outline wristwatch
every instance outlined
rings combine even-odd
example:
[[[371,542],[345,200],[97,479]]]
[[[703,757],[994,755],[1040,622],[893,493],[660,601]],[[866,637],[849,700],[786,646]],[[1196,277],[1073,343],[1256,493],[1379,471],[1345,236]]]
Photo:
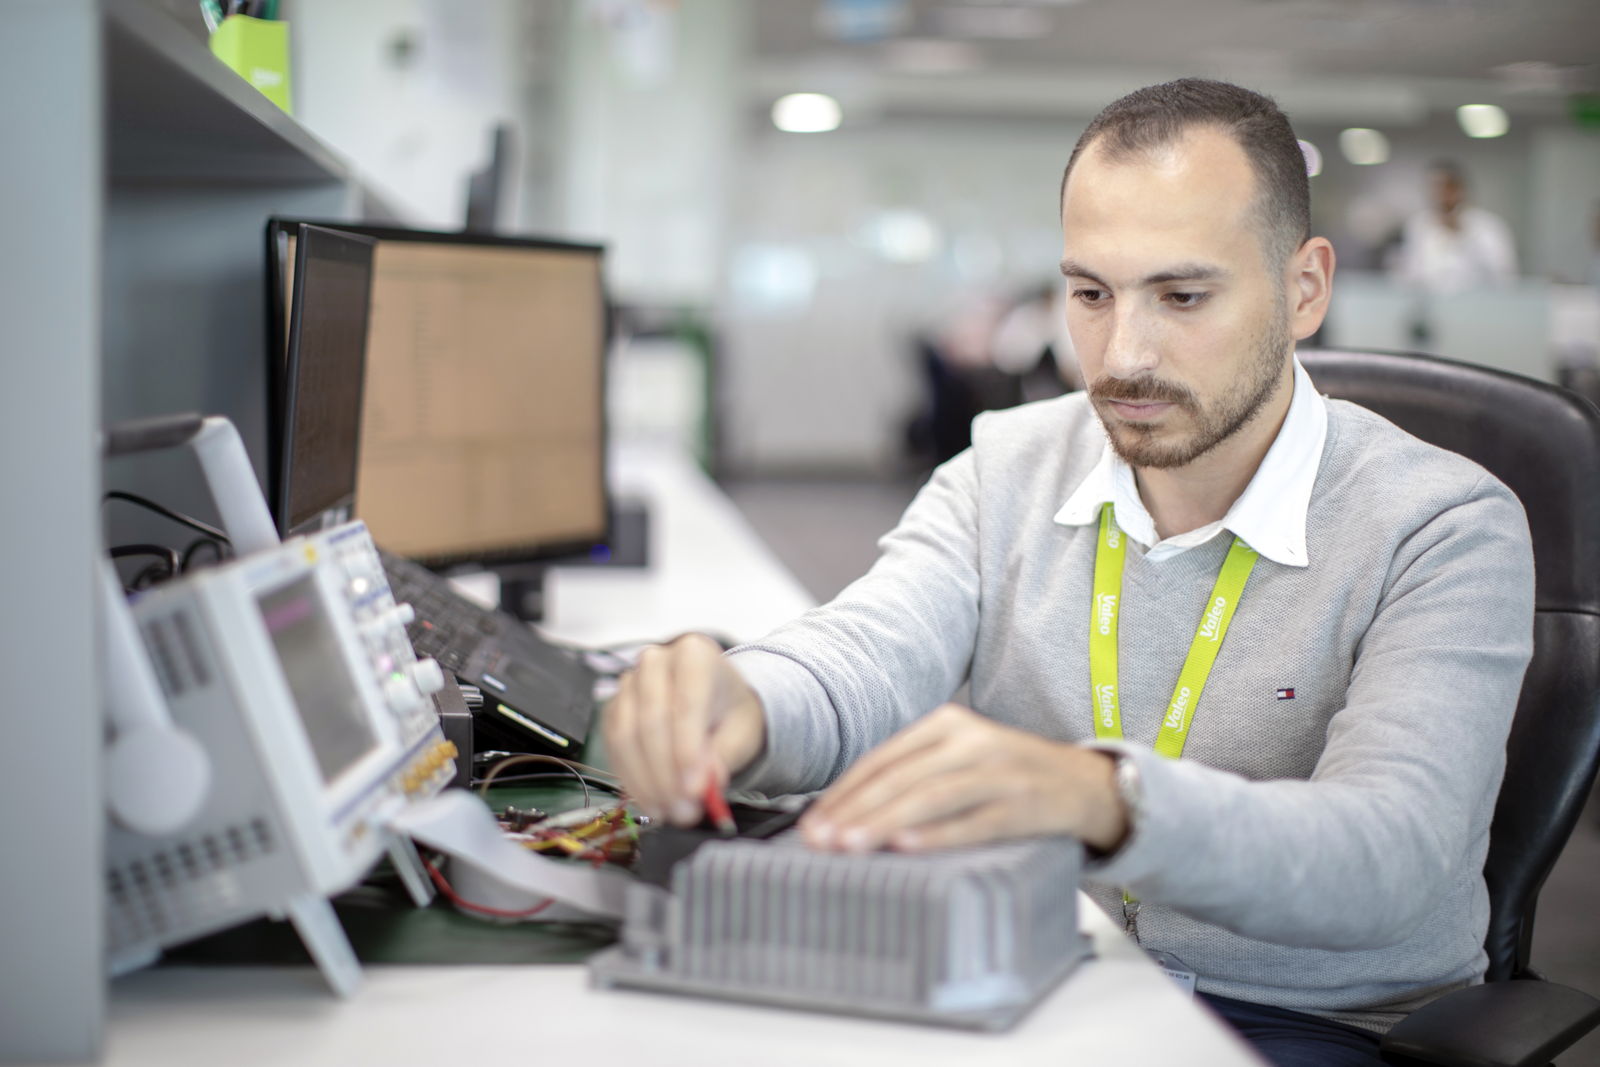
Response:
[[[1137,763],[1128,754],[1118,751],[1108,751],[1114,760],[1113,781],[1117,794],[1125,809],[1127,822],[1126,832],[1118,846],[1106,854],[1109,856],[1126,849],[1143,821],[1144,811],[1144,790]]]

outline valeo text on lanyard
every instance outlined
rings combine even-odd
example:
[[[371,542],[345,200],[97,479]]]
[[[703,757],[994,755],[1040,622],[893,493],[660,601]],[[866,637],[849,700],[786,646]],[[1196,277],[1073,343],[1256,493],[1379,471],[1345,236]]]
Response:
[[[1258,558],[1258,553],[1236,536],[1219,572],[1169,702],[1153,750],[1172,760],[1180,757],[1204,687],[1216,659],[1243,590]],[[1101,511],[1093,584],[1093,599],[1089,641],[1090,671],[1095,734],[1099,740],[1123,739],[1118,690],[1118,628],[1127,537],[1115,522],[1113,506],[1106,502]],[[1137,900],[1124,893],[1124,909],[1129,931],[1136,934]]]

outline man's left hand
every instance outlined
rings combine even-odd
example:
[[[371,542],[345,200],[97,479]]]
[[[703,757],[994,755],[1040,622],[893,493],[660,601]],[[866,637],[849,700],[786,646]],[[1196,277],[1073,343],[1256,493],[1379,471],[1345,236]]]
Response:
[[[1020,837],[1067,833],[1104,852],[1114,849],[1127,833],[1127,814],[1114,786],[1114,759],[1106,753],[1048,739],[996,723],[959,704],[943,704],[863,757],[814,803],[798,825],[812,847],[864,852],[886,846],[901,851],[918,851]]]

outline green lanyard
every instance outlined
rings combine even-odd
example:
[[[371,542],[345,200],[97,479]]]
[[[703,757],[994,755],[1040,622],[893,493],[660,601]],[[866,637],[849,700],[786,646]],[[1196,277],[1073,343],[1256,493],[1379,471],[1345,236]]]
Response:
[[[1180,757],[1205,683],[1216,659],[1240,597],[1259,555],[1236,536],[1218,575],[1177,682],[1154,747],[1157,754],[1175,759]],[[1118,624],[1127,535],[1116,524],[1111,503],[1104,504],[1101,512],[1099,540],[1095,562],[1089,653],[1095,733],[1099,740],[1119,740],[1123,737],[1118,696]]]

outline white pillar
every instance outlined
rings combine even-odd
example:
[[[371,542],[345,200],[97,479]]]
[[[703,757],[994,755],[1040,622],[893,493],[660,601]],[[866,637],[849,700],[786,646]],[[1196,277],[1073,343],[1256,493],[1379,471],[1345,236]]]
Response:
[[[0,668],[6,680],[3,721],[7,760],[0,782],[0,836],[7,872],[0,880],[0,1062],[90,1060],[99,1054],[105,1000],[101,772],[102,723],[97,680],[94,567],[99,545],[99,387],[103,205],[101,10],[93,0],[23,0],[5,5],[0,47],[0,139],[8,156],[0,180],[9,255],[0,270],[0,320],[6,325],[4,387],[0,392],[0,485],[8,516],[0,525],[0,550],[8,564],[2,587],[6,618],[0,634]]]
[[[608,278],[617,297],[631,301],[709,306],[717,290],[730,175],[743,92],[742,68],[748,12],[745,0],[686,0],[675,6],[639,0],[587,0],[575,4],[569,23],[568,65],[564,93],[564,223],[568,232],[608,243]]]

